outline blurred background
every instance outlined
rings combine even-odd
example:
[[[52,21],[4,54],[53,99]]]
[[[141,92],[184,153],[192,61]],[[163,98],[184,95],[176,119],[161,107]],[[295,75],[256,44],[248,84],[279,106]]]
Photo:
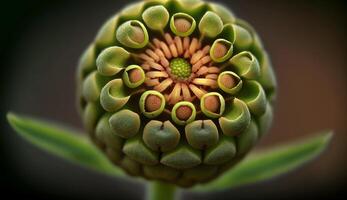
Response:
[[[87,170],[50,155],[24,141],[11,130],[5,120],[5,115],[8,110],[61,122],[76,127],[82,128],[80,120],[75,108],[75,72],[78,59],[82,52],[92,40],[103,22],[129,2],[124,0],[84,1],[53,0],[49,1],[31,0],[4,0],[0,8],[1,29],[0,34],[1,81],[0,88],[1,101],[0,168],[1,196],[9,194],[13,197],[64,199],[139,199],[143,196],[145,188],[137,184],[128,184]],[[259,33],[272,60],[279,84],[278,100],[275,110],[275,120],[272,130],[261,142],[257,148],[262,148],[298,139],[324,129],[333,129],[335,133],[332,143],[324,154],[316,160],[293,172],[269,181],[218,193],[201,195],[184,192],[184,199],[288,199],[323,197],[329,199],[334,197],[343,198],[347,172],[347,127],[346,123],[347,99],[347,29],[346,6],[343,1],[331,0],[293,0],[269,1],[243,0],[227,1],[217,0],[230,8],[240,17],[251,23]]]

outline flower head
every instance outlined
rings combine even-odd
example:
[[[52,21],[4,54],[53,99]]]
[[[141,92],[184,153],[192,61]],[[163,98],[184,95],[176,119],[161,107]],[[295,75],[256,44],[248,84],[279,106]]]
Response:
[[[147,178],[171,182],[181,186],[189,186],[211,180],[242,159],[269,128],[272,120],[272,106],[276,93],[276,83],[269,59],[254,29],[245,22],[237,18],[223,6],[198,0],[149,0],[134,4],[124,9],[105,23],[92,43],[81,58],[78,73],[79,99],[84,123],[92,139],[107,155],[112,161],[130,174]]]

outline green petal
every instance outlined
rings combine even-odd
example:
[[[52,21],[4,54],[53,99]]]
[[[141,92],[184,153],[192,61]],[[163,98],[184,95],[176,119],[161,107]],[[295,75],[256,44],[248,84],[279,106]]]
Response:
[[[130,138],[136,135],[139,131],[141,123],[140,116],[136,113],[130,110],[126,109],[119,111],[111,116],[109,119],[109,123],[111,128],[113,131],[113,133],[123,138]]]
[[[83,110],[82,119],[83,123],[87,131],[91,133],[93,132],[99,117],[102,113],[102,109],[98,102],[89,102],[86,106],[84,112]]]
[[[209,10],[214,12],[219,16],[220,16],[224,24],[229,23],[234,23],[236,19],[235,20],[235,15],[225,6],[220,4],[214,3],[208,2]]]
[[[202,35],[212,38],[216,37],[216,36],[222,32],[223,28],[223,22],[219,16],[216,13],[209,11],[204,14],[199,23],[199,30]]]
[[[222,130],[223,134],[230,136],[233,136],[238,135],[245,130],[248,126],[250,122],[251,118],[251,116],[246,104],[242,101],[236,98],[235,98],[232,103],[227,105],[225,113],[222,117],[219,118],[219,124]]]
[[[140,20],[141,18],[141,13],[143,12],[144,6],[146,2],[144,1],[140,2],[133,3],[127,6],[123,9],[121,10],[120,17],[122,20],[123,21],[132,20],[137,19],[135,20]]]
[[[222,95],[217,92],[211,92],[202,96],[201,100],[200,101],[200,107],[202,112],[208,117],[212,118],[216,118],[220,117],[223,113],[225,109],[225,101]],[[220,105],[218,110],[220,111],[217,113],[211,112],[210,110],[206,109],[205,104],[206,104],[205,101],[208,96],[217,96],[219,100]]]
[[[116,29],[118,25],[119,21],[119,16],[117,15],[115,15],[105,22],[105,23],[101,28],[97,34],[95,41],[96,48],[99,50],[101,50],[107,47],[112,46],[116,43],[115,37]]]
[[[270,148],[271,149],[256,152],[252,154],[239,164],[225,173],[217,179],[205,185],[199,186],[193,189],[193,191],[200,192],[208,192],[229,189],[234,187],[241,186],[262,181],[268,180],[277,176],[287,173],[312,160],[322,153],[325,150],[331,139],[332,133],[330,131],[320,134],[301,141]]]
[[[115,79],[109,82],[102,88],[100,98],[100,102],[102,106],[106,111],[113,112],[118,110],[124,106],[128,101],[130,97],[127,93],[126,88],[125,88],[122,80],[120,79]]]
[[[263,61],[264,62],[260,63],[261,69],[261,74],[259,79],[259,83],[263,86],[266,92],[267,97],[272,103],[275,101],[276,97],[277,82],[276,79],[275,74],[273,70],[271,62],[267,53],[265,51]]]
[[[127,173],[134,176],[138,176],[141,175],[141,165],[137,162],[127,156],[126,156],[121,160],[120,165]]]
[[[255,79],[259,78],[260,74],[260,67],[258,61],[254,55],[247,51],[244,51],[232,57],[229,61],[232,66],[233,70],[241,77],[248,79]]]
[[[219,136],[217,127],[212,120],[198,120],[191,123],[190,123],[185,126],[185,133],[187,141],[191,146],[197,149],[206,149],[218,143]]]
[[[256,143],[258,138],[258,128],[253,119],[250,123],[246,130],[239,135],[237,137],[237,154],[239,155],[243,155],[247,153]]]
[[[236,148],[235,141],[233,137],[222,136],[219,143],[211,148],[207,149],[203,162],[204,163],[208,165],[220,165],[229,161],[233,159],[236,154]]]
[[[198,0],[176,0],[172,1],[168,1],[168,5],[167,6],[170,11],[170,13],[175,13],[180,12],[188,14],[192,16],[196,19],[199,19],[207,10],[207,5],[204,1]]]
[[[110,47],[102,51],[99,55],[96,61],[97,68],[99,73],[105,76],[111,76],[116,74],[126,67],[127,62],[130,57],[130,53],[121,47],[115,46],[114,47]]]
[[[239,51],[248,49],[249,48],[250,48],[253,43],[253,39],[252,35],[248,30],[241,26],[239,25],[235,25],[235,24],[233,25],[235,32],[235,42],[234,44],[235,46]]]
[[[119,42],[123,45],[127,47],[137,49],[145,47],[148,43],[149,42],[149,38],[148,33],[146,28],[140,21],[136,20],[129,20],[118,27],[116,34],[116,37]],[[138,30],[142,30],[139,33]]]
[[[271,107],[270,103],[267,103],[266,110],[264,114],[258,119],[259,133],[260,137],[261,137],[269,131],[271,127],[273,119],[273,115],[272,106]]]
[[[237,97],[246,103],[251,113],[257,116],[260,116],[264,114],[266,110],[266,106],[267,102],[266,98],[265,93],[262,87],[258,82],[254,81],[244,81],[244,84],[242,89],[238,95]]]
[[[169,121],[161,122],[162,121],[152,120],[150,122],[145,125],[143,132],[143,139],[146,145],[151,149],[155,151],[158,151],[165,152],[173,150],[178,144],[180,140],[180,134],[177,128]]]
[[[158,159],[159,158],[157,153],[153,151],[152,151],[148,148],[146,146],[142,141],[143,140],[139,137],[133,137],[135,138],[128,139],[124,145],[123,150],[124,153],[132,159],[142,164],[149,165],[155,165],[159,162]]]
[[[83,82],[82,87],[82,94],[85,100],[89,102],[95,102],[99,100],[99,96],[103,85],[106,84],[107,80],[95,71],[91,73],[90,73]]]
[[[192,148],[188,145],[184,144],[180,144],[177,148],[170,152],[164,153],[162,157],[160,162],[165,165],[171,167],[178,169],[185,169],[193,167],[199,165],[201,162],[201,155],[199,151]]]
[[[153,6],[148,8],[143,12],[142,17],[145,23],[150,29],[158,31],[163,31],[163,30],[166,26],[169,20],[170,15],[169,14],[169,13],[165,7],[161,5],[156,5],[158,6]]]
[[[82,82],[86,75],[95,70],[96,66],[95,62],[96,56],[95,50],[95,46],[96,45],[92,44],[85,50],[81,56],[79,61],[78,66],[77,80]]]
[[[79,134],[64,127],[60,127],[55,124],[45,122],[25,117],[21,117],[9,112],[7,116],[9,123],[20,136],[37,146],[49,152],[62,158],[91,169],[114,176],[124,176],[124,173],[118,168],[111,164],[105,156],[83,135]]]
[[[233,25],[231,24],[225,24],[223,27],[223,28],[222,32],[218,35],[218,38],[221,38],[226,40],[232,43],[233,44],[234,44],[236,39],[235,35],[235,31]]]

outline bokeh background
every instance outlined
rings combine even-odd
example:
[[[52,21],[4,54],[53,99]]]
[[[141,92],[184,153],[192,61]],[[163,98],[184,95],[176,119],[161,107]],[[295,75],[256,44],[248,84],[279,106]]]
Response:
[[[64,199],[140,199],[144,194],[145,187],[134,183],[129,184],[95,173],[52,156],[24,141],[13,132],[5,121],[5,113],[9,110],[61,122],[81,129],[81,123],[74,104],[75,84],[74,75],[78,59],[81,53],[92,40],[102,23],[129,2],[124,0],[84,1],[53,0],[49,1],[31,0],[4,0],[0,8],[0,45],[1,81],[0,88],[1,101],[0,168],[1,196],[9,194],[13,197]],[[184,199],[289,199],[322,197],[329,199],[336,197],[343,198],[346,183],[347,151],[347,36],[346,6],[343,1],[331,0],[277,0],[269,1],[243,0],[227,1],[217,0],[228,6],[240,17],[251,23],[261,36],[270,55],[277,75],[279,86],[278,100],[275,110],[275,121],[271,131],[257,147],[262,148],[305,137],[323,129],[333,129],[335,133],[332,143],[324,154],[316,160],[293,172],[269,181],[218,193],[200,195],[187,192],[183,193]]]

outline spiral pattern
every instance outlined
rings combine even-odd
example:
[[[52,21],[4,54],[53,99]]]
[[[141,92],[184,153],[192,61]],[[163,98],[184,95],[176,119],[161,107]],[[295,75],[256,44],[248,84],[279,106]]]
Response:
[[[78,102],[84,124],[91,138],[113,163],[123,168],[128,174],[152,180],[159,180],[173,183],[183,187],[189,187],[195,184],[210,181],[240,161],[269,129],[272,121],[272,109],[276,94],[276,81],[269,58],[257,34],[249,24],[235,17],[233,13],[221,5],[197,0],[147,0],[127,7],[107,21],[102,27],[94,40],[81,57],[78,69]]]

